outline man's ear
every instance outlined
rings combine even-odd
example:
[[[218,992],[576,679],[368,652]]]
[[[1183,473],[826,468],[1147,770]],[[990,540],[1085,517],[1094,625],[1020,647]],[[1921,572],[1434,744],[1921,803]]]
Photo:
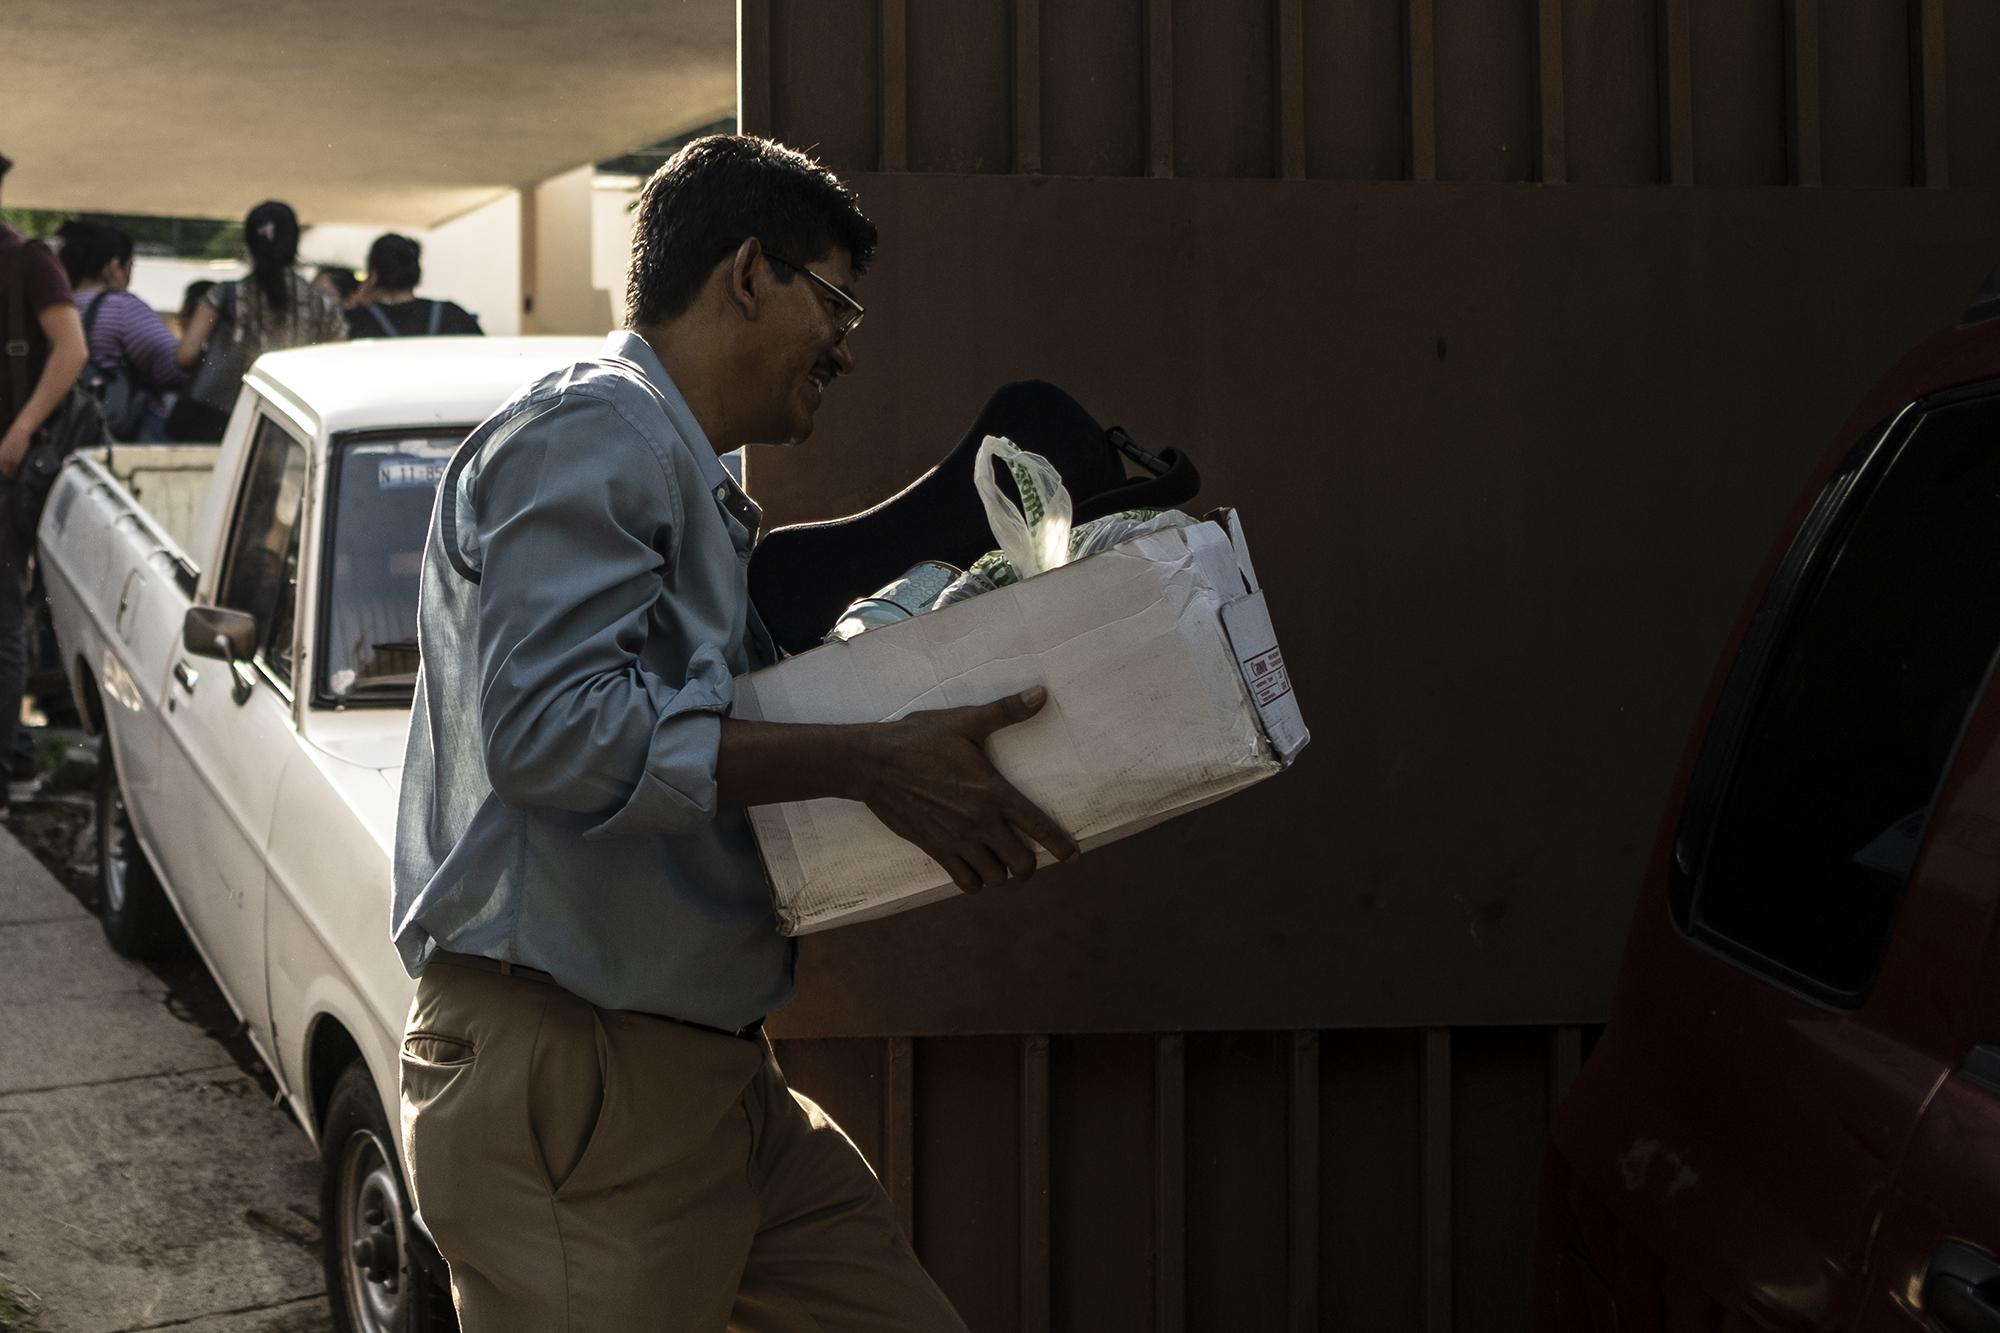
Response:
[[[736,249],[730,258],[726,286],[726,297],[731,308],[737,310],[744,318],[754,320],[760,312],[760,293],[758,263],[762,253],[759,238],[752,236],[745,239]]]

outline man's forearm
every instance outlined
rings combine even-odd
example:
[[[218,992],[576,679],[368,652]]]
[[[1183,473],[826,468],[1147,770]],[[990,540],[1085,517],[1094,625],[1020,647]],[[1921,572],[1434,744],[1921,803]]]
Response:
[[[833,797],[861,800],[866,769],[864,726],[771,723],[723,718],[716,773],[718,804],[739,807]]]
[[[30,434],[39,429],[68,392],[87,358],[86,352],[80,345],[74,347],[58,344],[52,350],[32,393],[17,415],[14,426],[23,433]]]

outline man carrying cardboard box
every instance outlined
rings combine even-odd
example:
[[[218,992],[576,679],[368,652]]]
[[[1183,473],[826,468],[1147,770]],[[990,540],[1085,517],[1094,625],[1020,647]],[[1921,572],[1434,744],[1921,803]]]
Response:
[[[836,177],[801,154],[754,137],[716,136],[690,144],[656,174],[640,199],[629,288],[631,328],[612,335],[603,355],[532,384],[472,434],[444,474],[425,559],[419,620],[423,654],[397,827],[393,937],[418,986],[401,1057],[404,1151],[420,1212],[450,1265],[454,1300],[467,1333],[531,1328],[606,1331],[754,1326],[930,1330],[963,1326],[914,1257],[875,1178],[836,1124],[785,1085],[760,1023],[791,991],[795,946],[778,933],[745,806],[831,796],[861,801],[969,889],[1034,872],[1030,839],[1066,860],[1075,842],[992,769],[983,738],[1040,710],[1042,690],[863,727],[762,724],[731,719],[732,678],[777,656],[747,596],[746,564],[761,518],[717,457],[746,443],[805,440],[826,387],[855,365],[847,338],[863,315],[850,290],[874,252],[877,232]]]

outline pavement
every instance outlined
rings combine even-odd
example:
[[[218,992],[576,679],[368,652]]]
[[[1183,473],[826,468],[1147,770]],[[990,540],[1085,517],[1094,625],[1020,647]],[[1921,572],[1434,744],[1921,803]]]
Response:
[[[168,1328],[193,1333],[320,1333],[331,1328],[318,1256],[318,1163],[303,1132],[190,1016],[151,969],[112,954],[95,920],[19,842],[0,828],[0,1278],[36,1297],[38,1328],[54,1333],[127,1333]],[[0,1330],[9,1326],[0,1301]]]

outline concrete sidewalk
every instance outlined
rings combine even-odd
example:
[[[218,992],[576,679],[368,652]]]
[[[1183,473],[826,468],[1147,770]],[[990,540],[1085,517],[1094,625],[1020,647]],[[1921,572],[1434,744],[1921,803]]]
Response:
[[[12,837],[0,828],[0,1273],[40,1298],[40,1323],[52,1333],[116,1333],[169,1328],[195,1333],[318,1333],[329,1328],[317,1247],[317,1162],[304,1135],[199,1027],[172,1012],[167,988],[149,969],[113,955],[92,916]]]

